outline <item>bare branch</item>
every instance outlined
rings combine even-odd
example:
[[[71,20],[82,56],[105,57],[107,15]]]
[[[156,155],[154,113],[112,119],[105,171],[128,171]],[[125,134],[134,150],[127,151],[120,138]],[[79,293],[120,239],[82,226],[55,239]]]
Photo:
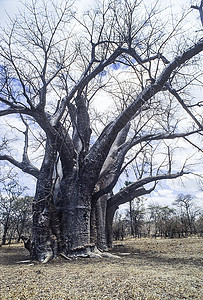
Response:
[[[94,161],[94,164],[92,166],[96,173],[99,172],[111,146],[116,137],[118,132],[133,118],[136,113],[142,106],[145,103],[161,90],[167,81],[174,70],[199,53],[203,50],[203,39],[198,42],[198,43],[191,47],[182,54],[175,58],[165,69],[156,81],[142,91],[131,105],[128,106],[115,120],[111,125],[104,129],[103,133],[96,143],[92,147],[86,159],[87,165],[89,166],[88,161]],[[103,156],[103,160],[101,159]],[[100,157],[100,159],[97,158]]]
[[[0,155],[0,160],[5,160],[9,162],[20,169],[24,172],[29,174],[35,177],[35,178],[39,178],[40,171],[35,167],[33,165],[22,162],[20,162],[16,160],[11,156],[7,155]]]
[[[197,119],[194,115],[189,109],[186,104],[185,104],[183,100],[176,91],[175,89],[171,88],[169,84],[166,83],[166,86],[169,91],[178,101],[184,109],[190,116],[195,122],[201,130],[203,130],[203,126]]]
[[[138,156],[149,143],[150,141],[163,140],[170,140],[178,138],[182,138],[186,139],[186,136],[189,136],[194,134],[195,133],[199,133],[199,131],[191,131],[193,132],[186,133],[168,134],[164,133],[147,135],[142,137],[136,137],[136,136],[124,143],[117,149],[117,154],[115,162],[108,165],[108,168],[111,169],[111,177],[110,181],[106,178],[104,173],[104,179],[106,184],[97,192],[93,196],[95,200],[102,196],[103,195],[109,193],[114,187],[117,182],[117,181],[120,176],[124,171],[129,164]],[[124,160],[125,156],[131,148],[137,145],[142,143],[145,142],[147,143],[142,146],[141,146],[140,150],[136,152],[135,156],[130,159],[128,163],[122,167]],[[169,169],[168,173],[171,173],[171,159],[170,154],[168,151],[169,163]],[[103,174],[100,175],[101,179],[99,180],[103,180],[102,178]],[[143,172],[141,175],[140,173],[140,178],[142,178]],[[159,171],[158,169],[157,172]]]
[[[147,177],[139,180],[129,185],[121,190],[116,194],[109,198],[108,203],[108,207],[115,205],[119,206],[117,205],[123,204],[129,201],[134,199],[141,190],[144,193],[140,195],[146,194],[151,192],[154,188],[147,190],[145,190],[143,186],[147,184],[152,182],[156,182],[160,180],[169,179],[174,179],[183,176],[184,174],[188,174],[188,172],[183,172],[183,171],[179,173],[169,174],[162,174],[160,175]]]
[[[203,27],[203,0],[201,0],[201,2],[200,6],[194,5],[196,6],[192,5],[191,8],[199,10],[201,23]]]

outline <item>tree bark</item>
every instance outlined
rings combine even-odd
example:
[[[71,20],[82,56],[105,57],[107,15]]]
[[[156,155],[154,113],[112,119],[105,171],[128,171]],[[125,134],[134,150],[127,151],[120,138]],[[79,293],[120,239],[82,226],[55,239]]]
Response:
[[[33,207],[33,215],[32,238],[31,255],[31,259],[43,262],[46,262],[50,259],[57,255],[56,236],[52,233],[51,224],[51,207],[53,199],[52,184],[53,168],[54,170],[55,153],[54,148],[50,140],[47,138],[45,156],[41,167],[40,174],[37,184],[35,197]]]
[[[64,206],[61,222],[62,224],[62,252],[66,255],[74,255],[85,254],[87,249],[91,248],[90,241],[90,225],[91,203],[91,198],[88,192],[85,187],[85,183],[77,182],[72,186],[68,188],[68,192],[63,202]]]
[[[113,246],[113,221],[115,213],[118,208],[118,206],[116,205],[114,205],[109,207],[107,206],[106,223],[106,238],[107,246],[108,248],[112,248]]]
[[[107,250],[106,230],[106,221],[107,205],[108,195],[105,195],[100,198],[99,199],[96,204],[96,215],[97,241],[97,248],[103,251],[103,250]]]

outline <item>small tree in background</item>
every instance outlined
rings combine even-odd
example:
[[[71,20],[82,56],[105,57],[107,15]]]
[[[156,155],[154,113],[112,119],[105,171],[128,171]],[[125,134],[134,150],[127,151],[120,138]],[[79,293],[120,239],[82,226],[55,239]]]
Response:
[[[197,233],[196,224],[195,226],[195,221],[200,211],[200,210],[195,204],[195,200],[194,202],[195,197],[190,194],[185,194],[187,195],[181,194],[179,194],[177,198],[173,203],[178,209],[179,218],[180,218],[182,225],[182,230],[185,234],[186,236],[188,233],[192,234]]]
[[[31,233],[32,221],[32,211],[33,197],[27,196],[23,197],[19,197],[14,204],[13,210],[14,216],[14,222],[13,226],[15,226],[15,232],[17,239],[18,243],[23,235],[24,236],[30,237]]]
[[[114,225],[117,231],[121,232],[121,228],[125,228],[125,233],[132,236],[132,225],[133,227],[133,236],[138,237],[142,236],[167,238],[178,238],[187,237],[189,233],[190,235],[199,234],[201,237],[203,233],[203,216],[201,210],[196,206],[195,201],[195,197],[189,194],[186,195],[180,194],[174,202],[174,207],[164,206],[157,204],[150,204],[146,209],[144,205],[143,199],[137,199],[136,201],[132,201],[131,212],[130,216],[130,210],[127,210],[125,215],[122,216],[118,214],[115,220]],[[118,238],[121,235],[117,235]]]
[[[197,233],[201,236],[203,236],[203,213],[202,211],[199,215],[199,217],[197,219],[196,223],[196,227]]]
[[[26,188],[20,186],[18,182],[16,177],[11,178],[13,179],[8,179],[3,181],[3,185],[0,196],[0,222],[2,226],[2,237],[1,244],[5,246],[6,242],[11,243],[12,238],[16,238],[18,242],[23,233],[29,234],[31,229],[31,208],[32,198],[27,196],[23,197],[22,195]]]
[[[126,218],[129,220],[130,224],[130,232],[131,236],[136,237],[141,237],[142,233],[142,227],[144,223],[145,211],[144,203],[145,199],[140,197],[132,201],[130,208],[127,212],[126,214]]]
[[[113,238],[116,240],[123,240],[126,234],[127,226],[126,218],[122,216],[122,215],[117,212],[116,213],[114,218],[113,227]]]

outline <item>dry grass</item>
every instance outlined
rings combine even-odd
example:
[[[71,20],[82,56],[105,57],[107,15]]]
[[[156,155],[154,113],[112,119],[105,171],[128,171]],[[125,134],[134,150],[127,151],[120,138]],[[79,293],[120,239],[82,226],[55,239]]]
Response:
[[[132,299],[203,299],[203,239],[197,238],[186,238],[188,239],[165,240],[160,239],[154,240],[150,239],[128,240],[116,243],[113,252],[121,256],[121,259],[115,258],[79,259],[65,262],[62,258],[44,265],[37,264],[31,265],[24,263],[17,263],[18,261],[28,259],[26,250],[20,245],[5,246],[0,248],[0,272],[1,276],[0,289],[0,299],[37,299],[68,299],[117,299],[121,300]]]

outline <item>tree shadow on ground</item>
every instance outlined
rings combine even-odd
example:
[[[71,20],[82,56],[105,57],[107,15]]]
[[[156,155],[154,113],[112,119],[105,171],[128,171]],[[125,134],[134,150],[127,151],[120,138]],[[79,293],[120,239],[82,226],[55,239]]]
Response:
[[[187,257],[178,257],[178,255],[174,257],[175,253],[173,253],[173,257],[170,257],[168,253],[164,255],[162,252],[155,250],[146,250],[134,249],[130,246],[126,246],[122,244],[123,245],[115,245],[111,252],[112,253],[121,256],[123,262],[128,262],[133,263],[132,259],[142,264],[143,260],[147,263],[151,265],[170,265],[175,266],[179,265],[180,266],[191,265],[199,267],[202,266],[203,268],[203,258]],[[19,245],[16,246],[12,245],[11,247],[5,246],[0,247],[0,264],[5,266],[14,265],[20,262],[29,260],[29,253],[23,246]],[[56,261],[51,261],[51,263],[60,263],[61,261],[65,262],[74,263],[84,263],[84,264],[92,262],[97,262],[101,259],[88,259],[83,258],[79,259],[70,261],[60,259]],[[103,258],[103,260],[109,260],[109,258]],[[114,263],[118,262],[116,258]]]
[[[166,265],[167,264],[177,266],[177,264],[182,265],[193,265],[198,267],[201,266],[203,267],[203,258],[187,257],[176,257],[170,257],[169,254],[165,255],[162,253],[158,251],[154,250],[147,250],[133,249],[130,247],[123,245],[116,245],[112,250],[113,253],[118,255],[121,254],[130,254],[126,256],[136,259],[137,260],[143,260],[143,259],[150,263],[158,265],[158,264],[162,264]],[[175,253],[174,251],[173,256]]]
[[[13,246],[4,246],[0,247],[0,264],[3,265],[12,265],[17,263],[20,261],[30,260],[29,259],[29,252],[22,246],[24,245],[20,246],[19,245],[15,246],[11,245]]]

